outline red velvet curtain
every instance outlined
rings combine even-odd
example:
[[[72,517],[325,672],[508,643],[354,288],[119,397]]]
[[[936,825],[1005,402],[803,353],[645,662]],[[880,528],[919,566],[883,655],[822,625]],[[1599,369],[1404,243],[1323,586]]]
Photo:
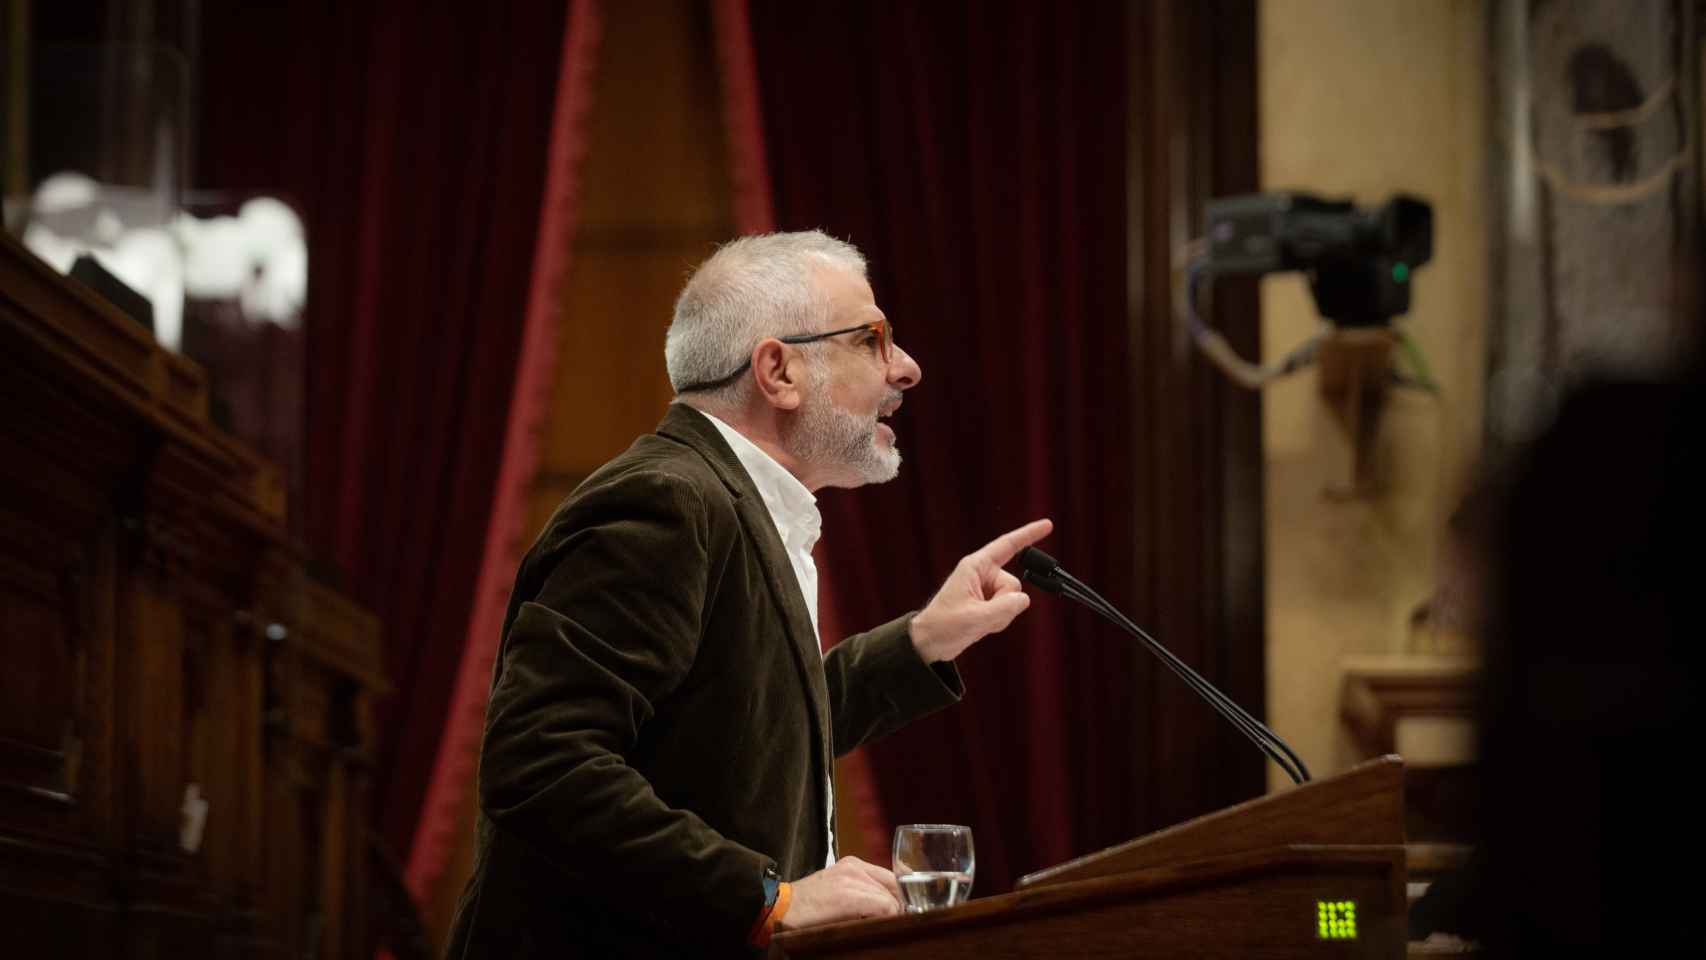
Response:
[[[202,187],[279,192],[304,212],[310,245],[310,291],[307,309],[306,482],[303,529],[313,555],[335,565],[335,575],[384,625],[386,667],[396,692],[380,706],[374,823],[399,859],[410,849],[463,653],[483,560],[523,340],[569,4],[543,1],[483,5],[378,1],[320,2],[204,4],[196,182]]]
[[[864,626],[925,601],[956,559],[1003,531],[1039,516],[1054,517],[1058,531],[1044,547],[1123,607],[1132,608],[1136,495],[1126,304],[1126,27],[1122,5],[982,1],[921,4],[754,4],[751,21],[778,227],[822,227],[867,251],[876,295],[925,373],[897,418],[903,469],[890,485],[826,494],[823,578],[846,628]],[[979,893],[1006,891],[1018,875],[1132,837],[1144,821],[1131,744],[1147,713],[1137,652],[1061,599],[1040,595],[1014,629],[973,649],[958,662],[970,688],[965,702],[871,748],[884,823],[959,821],[975,828]]]

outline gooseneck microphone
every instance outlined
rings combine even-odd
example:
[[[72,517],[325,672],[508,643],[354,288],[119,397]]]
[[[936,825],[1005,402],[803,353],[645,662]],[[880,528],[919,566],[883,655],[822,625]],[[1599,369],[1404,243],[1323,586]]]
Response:
[[[1101,596],[1067,572],[1048,554],[1033,547],[1026,547],[1017,557],[1022,579],[1048,592],[1065,596],[1090,609],[1139,640],[1156,656],[1247,737],[1298,785],[1312,778],[1303,762],[1290,747],[1273,732],[1178,658]]]

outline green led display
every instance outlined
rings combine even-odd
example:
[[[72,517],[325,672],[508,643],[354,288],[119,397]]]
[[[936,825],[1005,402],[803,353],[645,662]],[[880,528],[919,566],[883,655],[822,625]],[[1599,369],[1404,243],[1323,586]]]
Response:
[[[1317,901],[1317,910],[1318,938],[1322,940],[1357,940],[1356,915],[1356,901],[1343,901]]]
[[[1397,283],[1402,284],[1407,282],[1410,270],[1407,264],[1401,261],[1394,264],[1391,270],[1392,279]]]

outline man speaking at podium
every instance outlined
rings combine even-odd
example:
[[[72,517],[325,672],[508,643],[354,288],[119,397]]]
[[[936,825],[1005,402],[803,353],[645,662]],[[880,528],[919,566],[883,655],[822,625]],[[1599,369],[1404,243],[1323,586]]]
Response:
[[[1004,630],[1029,602],[1004,563],[1052,529],[1044,519],[1007,533],[960,561],[928,605],[819,653],[816,572],[810,553],[820,530],[814,490],[888,481],[902,459],[887,419],[923,374],[874,300],[860,252],[817,231],[741,238],[722,247],[692,275],[678,300],[664,351],[675,400],[657,428],[589,477],[556,511],[518,569],[495,668],[480,760],[477,858],[450,934],[450,958],[749,956],[777,930],[898,912],[898,888],[889,869],[834,854],[832,757],[957,700],[964,690],[952,659],[983,637]]]

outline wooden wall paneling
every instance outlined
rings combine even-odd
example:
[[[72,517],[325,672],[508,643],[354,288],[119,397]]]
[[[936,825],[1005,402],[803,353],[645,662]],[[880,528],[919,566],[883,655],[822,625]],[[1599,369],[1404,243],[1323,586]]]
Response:
[[[276,934],[295,951],[327,956],[346,956],[366,940],[366,862],[364,828],[374,739],[371,723],[371,696],[385,690],[376,651],[377,624],[369,614],[323,587],[303,581],[296,596],[277,601],[286,619],[267,624],[269,654],[267,663],[268,899],[272,916],[284,919]]]
[[[92,827],[81,813],[72,813],[81,799],[83,763],[90,689],[102,639],[94,633],[92,621],[102,584],[95,581],[91,555],[96,544],[69,540],[37,518],[0,507],[0,632],[12,652],[10,667],[0,678],[0,787],[8,796],[0,802],[0,817],[20,816],[21,823],[52,830],[44,820],[16,808],[17,803],[66,811],[51,817],[68,836]]]
[[[210,817],[216,825],[223,814],[226,797],[219,792],[219,783],[227,777],[230,755],[214,750],[216,692],[224,682],[214,671],[215,661],[226,639],[221,635],[230,618],[230,600],[192,576],[178,587],[183,630],[177,668],[182,696],[179,730],[163,732],[178,739],[179,759],[174,775],[177,820],[174,838],[181,861],[182,880],[192,885],[190,901],[216,930],[222,925],[226,898],[215,877],[216,844],[210,844],[207,832]],[[236,718],[220,715],[217,726],[230,726]],[[197,811],[193,805],[196,801],[206,806]]]
[[[1263,463],[1261,395],[1236,386],[1198,361],[1200,402],[1216,409],[1210,444],[1210,483],[1220,501],[1207,526],[1217,556],[1199,604],[1214,624],[1218,642],[1210,663],[1221,675],[1224,688],[1257,717],[1267,717],[1266,674],[1265,476]],[[1191,232],[1201,232],[1203,206],[1212,198],[1260,190],[1257,9],[1254,0],[1217,0],[1212,4],[1194,4],[1188,84],[1210,92],[1193,115],[1193,136],[1200,147],[1199,173],[1192,186],[1195,211]],[[1244,357],[1261,357],[1261,314],[1258,281],[1248,278],[1226,278],[1216,283],[1210,321]],[[1253,758],[1226,780],[1224,797],[1260,794],[1266,779],[1266,761]],[[1219,726],[1224,748],[1245,751],[1247,743],[1226,724]]]
[[[192,548],[185,529],[164,518],[145,518],[132,514],[126,521],[128,564],[137,574],[126,580],[121,592],[120,673],[140,681],[122,686],[121,734],[131,747],[132,763],[125,789],[129,830],[138,864],[145,870],[174,873],[180,859],[177,850],[182,765],[184,616],[174,584],[185,576]]]
[[[298,862],[302,855],[302,809],[296,797],[304,788],[304,778],[298,772],[297,745],[287,736],[285,710],[281,701],[282,678],[288,676],[288,663],[274,651],[268,661],[266,777],[263,796],[264,816],[264,930],[268,939],[280,944],[280,956],[294,953],[289,946],[296,943],[303,902]]]
[[[301,735],[303,704],[295,693],[306,680],[304,663],[289,646],[288,635],[276,631],[270,667],[268,781],[267,813],[268,819],[269,913],[274,917],[276,937],[294,952],[304,940],[313,903],[312,885],[306,881],[311,869],[304,865],[318,853],[307,843],[316,823],[314,812],[314,790],[317,779],[314,752]]]
[[[345,860],[334,852],[347,849],[346,840],[350,833],[348,801],[348,771],[336,753],[336,745],[329,743],[322,803],[324,814],[320,843],[323,854],[316,884],[322,917],[320,952],[330,956],[340,956],[346,918],[343,911],[347,875]]]
[[[37,261],[18,259],[26,255],[14,244],[0,279],[5,295],[0,304],[0,313],[7,321],[0,329],[20,374],[32,368],[49,370],[70,389],[79,406],[109,400],[114,411],[134,413],[126,410],[126,401],[146,405],[165,392],[169,374],[164,355],[145,331],[81,285],[65,283],[49,268]],[[30,322],[43,317],[54,317],[51,325]],[[46,358],[47,364],[31,363]]]
[[[207,880],[219,914],[221,937],[229,933],[235,924],[241,889],[242,835],[237,817],[241,810],[246,756],[252,748],[247,741],[250,719],[243,696],[235,614],[228,606],[206,621],[205,680],[201,690],[205,708],[192,716],[200,725],[206,755],[190,765],[192,773],[203,779],[193,781],[207,806],[202,821],[199,848]],[[191,673],[192,663],[186,662],[186,675]]]
[[[281,599],[300,590],[301,573],[293,553],[275,544],[266,551],[257,569],[251,606],[234,614],[234,627],[242,657],[243,684],[249,708],[245,711],[246,737],[254,751],[244,759],[248,769],[242,778],[246,792],[242,807],[245,897],[257,915],[246,918],[256,936],[267,930],[268,884],[268,793],[272,784],[270,753],[276,713],[281,709],[276,702],[277,688],[271,683],[276,630],[279,618],[275,610],[283,606]]]
[[[121,956],[120,914],[114,901],[99,903],[68,893],[55,883],[39,889],[7,889],[0,899],[0,923],[6,930],[6,955],[21,957],[75,957],[104,958]],[[20,866],[28,864],[43,877],[61,878],[68,865],[63,858],[55,856],[38,861],[28,860],[28,853],[8,848],[3,855],[8,862]]]
[[[291,799],[299,810],[296,842],[295,874],[291,879],[295,897],[294,908],[290,916],[292,929],[286,930],[294,952],[304,955],[318,955],[325,923],[324,904],[321,898],[320,881],[325,852],[322,841],[325,833],[325,759],[322,752],[307,742],[301,744],[296,764],[297,779]]]
[[[264,882],[261,896],[267,936],[283,945],[291,942],[291,921],[297,914],[294,861],[299,853],[299,810],[294,800],[296,786],[294,744],[288,733],[290,722],[285,694],[294,681],[293,664],[287,654],[282,625],[263,620],[263,764],[262,813],[264,825],[262,854]]]
[[[186,625],[182,665],[184,716],[181,805],[191,785],[206,806],[197,850],[185,853],[196,865],[210,908],[217,914],[220,938],[246,938],[253,934],[257,892],[255,801],[259,791],[262,711],[259,692],[260,639],[249,613],[254,597],[255,542],[240,543],[241,552],[219,560],[224,551],[211,551],[205,578],[189,578],[183,585]]]
[[[1200,228],[1206,199],[1257,190],[1255,110],[1255,8],[1251,0],[1193,3],[1132,1],[1127,4],[1130,69],[1128,77],[1128,321],[1133,361],[1133,441],[1141,466],[1132,490],[1137,507],[1137,619],[1151,624],[1163,643],[1259,718],[1264,714],[1261,445],[1259,395],[1237,388],[1199,359],[1176,315],[1173,279],[1181,248]],[[1133,735],[1137,782],[1150,784],[1140,820],[1152,829],[1247,799],[1263,792],[1263,759],[1236,731],[1166,670],[1146,659],[1137,696],[1154,705]],[[1208,318],[1244,356],[1258,356],[1259,315],[1253,283],[1216,283]]]
[[[120,735],[127,746],[123,800],[127,815],[126,936],[141,949],[163,955],[202,948],[211,940],[216,922],[202,859],[181,844],[188,785],[207,779],[197,771],[207,763],[205,693],[208,608],[218,605],[207,584],[197,582],[211,545],[187,505],[158,489],[152,468],[132,486],[142,492],[125,508],[129,576],[121,589],[119,648]],[[161,456],[146,458],[145,469],[155,467]]]
[[[64,387],[29,366],[0,378],[0,405],[11,417],[0,436],[0,540],[0,641],[18,667],[0,675],[0,772],[0,827],[109,847],[118,838],[113,778],[112,701],[116,520],[107,498],[109,479],[122,471],[136,444],[110,411],[97,405],[68,405]],[[30,359],[37,346],[18,334],[15,307],[0,298],[0,349]]]
[[[110,879],[116,862],[112,851],[121,834],[115,821],[112,721],[115,530],[90,483],[48,462],[43,470],[0,470],[0,641],[11,663],[0,675],[0,843],[0,925],[19,956],[115,955],[119,936],[119,907]],[[42,449],[34,443],[49,434],[31,408],[8,397],[0,401],[18,414],[25,434],[0,435],[0,464],[20,465],[34,462]]]
[[[363,683],[345,676],[341,683],[338,700],[342,718],[340,725],[341,760],[347,775],[344,808],[345,832],[337,848],[342,852],[340,863],[345,875],[344,895],[339,900],[344,904],[343,941],[355,952],[369,940],[369,917],[372,906],[367,818],[371,805],[373,750],[378,741],[373,723],[373,700],[390,689],[380,678]],[[375,637],[378,625],[367,616],[366,635]],[[379,665],[376,659],[371,667],[371,677],[378,678]],[[368,649],[376,653],[377,647],[371,644]]]
[[[205,378],[197,367],[156,347],[126,318],[0,236],[0,437],[0,642],[13,669],[0,673],[0,923],[24,956],[369,957],[364,914],[366,789],[372,734],[367,714],[370,698],[384,689],[375,620],[346,599],[306,578],[301,550],[285,537],[278,471],[205,422]],[[186,789],[193,786],[207,806],[199,843],[184,842]]]

